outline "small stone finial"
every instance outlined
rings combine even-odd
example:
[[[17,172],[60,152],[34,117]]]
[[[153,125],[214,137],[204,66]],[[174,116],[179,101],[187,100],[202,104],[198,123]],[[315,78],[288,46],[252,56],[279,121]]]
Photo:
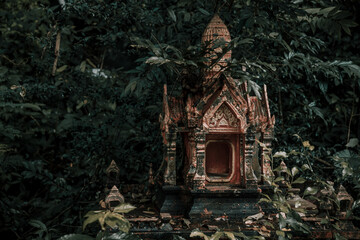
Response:
[[[111,186],[119,184],[118,183],[120,170],[117,165],[115,161],[113,160],[112,160],[109,166],[106,170],[107,178],[106,188],[108,188],[108,190]]]
[[[110,164],[106,170],[106,173],[109,174],[112,172],[114,172],[118,173],[119,171],[119,169],[115,161],[113,159]]]
[[[288,170],[287,166],[283,160],[282,160],[280,164],[280,170],[278,174],[279,174],[279,177],[283,177],[284,179],[285,180],[281,181],[281,185],[286,185],[287,182],[289,182],[289,177]]]
[[[122,203],[124,203],[124,198],[120,193],[117,187],[114,185],[110,191],[110,192],[105,199],[105,203],[107,208],[112,211],[115,207]]]
[[[340,211],[343,212],[347,212],[345,211],[350,210],[352,205],[354,201],[351,195],[348,193],[343,185],[340,185],[337,196],[337,200],[339,201],[340,205]]]

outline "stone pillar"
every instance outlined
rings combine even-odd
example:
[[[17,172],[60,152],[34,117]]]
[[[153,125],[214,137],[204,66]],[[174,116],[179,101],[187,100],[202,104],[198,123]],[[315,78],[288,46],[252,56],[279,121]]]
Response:
[[[261,146],[262,153],[262,170],[263,180],[263,184],[268,185],[270,184],[270,178],[274,176],[274,175],[272,171],[271,160],[270,155],[271,157],[271,142],[273,139],[273,133],[271,130],[262,133],[262,140],[263,146]]]
[[[245,140],[245,170],[246,184],[246,188],[251,189],[255,189],[258,187],[257,183],[257,179],[254,173],[252,166],[253,156],[254,152],[255,138],[255,133],[253,129],[253,127],[249,127],[247,132]]]
[[[176,185],[176,144],[177,134],[175,130],[173,130],[166,134],[167,143],[166,147],[165,156],[165,161],[167,161],[167,164],[164,177],[165,183],[165,184],[172,185]]]
[[[196,171],[197,162],[196,153],[196,147],[195,136],[194,132],[190,132],[188,135],[188,144],[190,149],[189,160],[189,167],[188,172],[187,172],[185,177],[186,181],[186,185],[192,188],[193,186],[193,181]]]
[[[196,158],[196,172],[194,178],[194,184],[193,188],[195,189],[199,189],[204,188],[205,184],[205,154],[206,140],[205,133],[203,130],[197,129],[195,133],[195,138]]]

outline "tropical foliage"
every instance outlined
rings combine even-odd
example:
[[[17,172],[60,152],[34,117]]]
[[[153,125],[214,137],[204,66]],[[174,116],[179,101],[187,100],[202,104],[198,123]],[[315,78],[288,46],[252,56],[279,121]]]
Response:
[[[355,199],[359,199],[359,183],[360,95],[359,18],[360,4],[355,0],[303,0],[283,1],[261,0],[126,0],[5,0],[0,3],[0,163],[1,178],[0,205],[1,210],[0,223],[2,235],[15,239],[60,237],[66,233],[80,232],[84,214],[95,206],[102,197],[104,185],[104,170],[114,158],[120,167],[121,183],[138,183],[146,181],[150,163],[154,166],[156,178],[161,177],[162,149],[158,118],[161,111],[162,85],[167,83],[171,92],[178,94],[182,85],[196,86],[199,81],[205,48],[200,43],[201,35],[214,12],[218,12],[229,28],[233,41],[229,46],[234,54],[228,70],[234,77],[248,82],[249,90],[258,93],[258,85],[268,84],[271,111],[277,118],[275,151],[304,152],[301,142],[310,141],[313,150],[306,152],[306,159],[300,154],[287,158],[287,166],[308,164],[319,177],[345,184]],[[312,181],[314,175],[301,171],[302,177]],[[358,207],[354,212],[360,216]]]

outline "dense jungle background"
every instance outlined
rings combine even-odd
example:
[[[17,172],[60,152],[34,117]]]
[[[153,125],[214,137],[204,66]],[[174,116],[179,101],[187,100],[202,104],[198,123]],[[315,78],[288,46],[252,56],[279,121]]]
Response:
[[[335,187],[343,184],[356,201],[352,207],[355,216],[360,216],[360,146],[360,66],[360,2],[356,0],[293,0],[285,1],[263,0],[9,0],[0,2],[0,222],[0,235],[2,239],[57,238],[67,233],[80,232],[84,214],[97,208],[105,185],[105,170],[113,159],[119,164],[121,184],[147,183],[151,163],[156,181],[160,182],[164,168],[162,162],[162,141],[158,121],[162,108],[162,85],[167,82],[170,92],[179,93],[182,85],[195,87],[200,80],[203,65],[204,47],[200,43],[202,32],[216,11],[229,28],[233,40],[228,47],[232,49],[232,61],[228,70],[232,76],[248,83],[250,94],[258,95],[259,87],[267,83],[272,114],[276,116],[276,139],[273,144],[273,153],[280,152],[289,168],[297,165],[302,177],[309,183],[321,184],[327,180],[335,182]],[[311,168],[316,175],[307,173],[306,167]],[[274,167],[279,165],[279,158],[274,158]]]

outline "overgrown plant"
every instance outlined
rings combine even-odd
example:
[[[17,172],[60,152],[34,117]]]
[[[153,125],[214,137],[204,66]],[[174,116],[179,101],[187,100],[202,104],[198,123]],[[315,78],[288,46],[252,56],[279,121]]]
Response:
[[[109,209],[98,210],[94,211],[90,211],[84,216],[85,220],[83,223],[83,232],[88,225],[97,221],[100,223],[101,231],[97,235],[95,239],[87,235],[79,234],[69,234],[62,237],[58,240],[92,240],[90,239],[101,240],[119,239],[124,240],[135,240],[139,239],[138,237],[130,234],[128,234],[130,229],[130,222],[125,218],[123,214],[131,211],[137,208],[127,203],[123,203],[111,210]],[[112,229],[117,233],[112,233],[108,230]]]
[[[320,224],[334,233],[335,239],[346,239],[337,231],[341,231],[341,221],[335,213],[340,210],[340,205],[339,201],[336,197],[335,190],[332,182],[328,181],[316,173],[312,166],[314,161],[325,161],[317,158],[314,160],[312,153],[315,147],[308,141],[304,141],[299,135],[295,135],[302,143],[303,151],[297,151],[293,150],[288,153],[284,152],[276,152],[274,155],[266,156],[273,164],[274,159],[286,160],[293,157],[300,158],[306,161],[301,168],[294,166],[290,169],[281,165],[273,170],[276,175],[267,179],[272,188],[271,194],[262,194],[263,196],[259,202],[266,202],[275,208],[277,225],[274,225],[272,221],[274,219],[270,217],[271,221],[265,220],[266,226],[271,228],[275,232],[279,239],[292,239],[295,233],[300,233],[306,236],[311,233],[310,226],[302,220],[302,216],[306,216],[306,210],[301,207],[301,202],[297,201],[294,206],[290,206],[289,199],[294,198],[293,186],[301,186],[305,183],[310,184],[310,186],[305,187],[301,196],[311,201],[316,202],[319,208],[318,211],[322,210],[322,206],[328,206],[324,209],[334,209],[331,211],[327,210],[323,212],[322,219]],[[356,202],[347,210],[346,217],[352,216],[352,211],[357,207],[358,203]],[[350,166],[344,163],[343,175],[349,174],[352,169],[345,169]],[[327,190],[326,194],[323,194],[321,190]],[[337,181],[341,183],[340,177]],[[339,157],[338,161],[342,161]],[[267,232],[265,235],[269,236]]]
[[[279,240],[292,239],[294,233],[299,233],[306,235],[310,233],[310,228],[301,218],[300,214],[304,214],[304,210],[296,204],[294,209],[287,200],[294,195],[288,190],[291,190],[294,184],[303,184],[306,180],[301,177],[296,177],[300,170],[295,166],[290,169],[292,170],[279,166],[273,170],[276,176],[271,176],[265,179],[271,185],[271,193],[269,194],[262,193],[263,197],[260,199],[259,203],[263,202],[273,207],[275,211],[275,217],[270,217],[271,220],[266,220],[261,223],[265,226],[275,232]],[[264,156],[269,159],[273,165],[274,158],[287,158],[288,154],[285,152],[278,152],[273,155],[268,156]],[[269,237],[269,232],[262,231],[261,233]]]

